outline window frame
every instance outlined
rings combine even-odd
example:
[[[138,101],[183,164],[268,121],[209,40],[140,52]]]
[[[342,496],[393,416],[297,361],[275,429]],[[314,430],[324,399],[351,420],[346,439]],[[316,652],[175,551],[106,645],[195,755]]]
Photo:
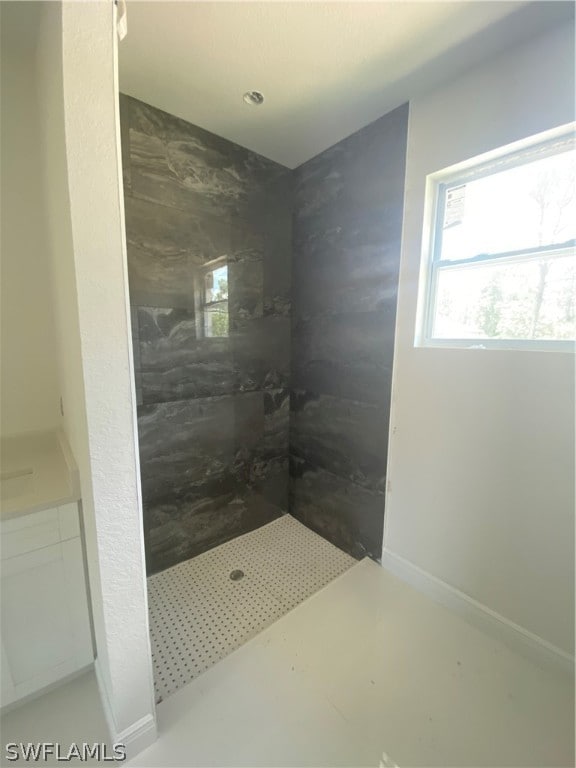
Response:
[[[465,265],[475,266],[490,263],[510,263],[514,261],[526,261],[528,257],[544,253],[554,254],[559,258],[568,254],[576,255],[575,245],[558,244],[536,247],[517,251],[478,255],[467,259],[441,260],[442,240],[446,195],[449,190],[499,172],[526,164],[576,148],[575,123],[571,123],[471,159],[427,176],[426,185],[422,253],[415,339],[414,347],[485,349],[508,349],[576,352],[576,340],[478,338],[435,338],[433,334],[438,278],[441,271]]]
[[[197,337],[204,339],[217,339],[228,338],[230,334],[214,336],[206,334],[206,312],[209,308],[221,305],[226,307],[229,321],[229,298],[206,302],[206,288],[205,281],[207,273],[214,272],[224,266],[228,269],[228,260],[226,256],[222,256],[205,263],[197,270],[195,282],[196,286],[195,291],[196,321],[197,329]]]

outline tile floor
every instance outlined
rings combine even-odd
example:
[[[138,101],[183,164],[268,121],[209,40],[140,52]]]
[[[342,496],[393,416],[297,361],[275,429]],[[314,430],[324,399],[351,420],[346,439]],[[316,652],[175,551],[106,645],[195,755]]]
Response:
[[[7,757],[6,744],[11,743],[60,743],[63,754],[67,754],[71,744],[107,744],[108,755],[112,755],[112,749],[94,670],[91,668],[85,672],[35,699],[31,699],[1,714],[0,719],[1,746],[0,759],[0,766],[22,765],[24,761],[9,761]],[[47,760],[39,760],[36,765],[67,765],[54,756],[48,756]],[[89,760],[90,765],[114,765],[114,763]],[[74,759],[69,764],[78,765],[82,763]],[[26,764],[34,764],[31,760]]]
[[[357,564],[158,706],[159,740],[131,761],[129,766],[370,766],[377,768],[385,751],[391,764],[401,766],[574,766],[574,679],[541,668],[399,580],[369,559]]]
[[[356,561],[313,532],[288,514],[271,523],[153,576],[148,579],[150,623],[156,698],[158,704],[354,565]],[[229,575],[237,569],[245,574],[238,580],[232,580]]]
[[[539,667],[418,592],[367,559],[354,566],[157,706],[159,741],[127,763],[132,767],[207,766],[379,766],[385,751],[390,765],[407,766],[574,766],[574,679]],[[93,671],[2,716],[2,741],[98,742],[107,740],[106,728],[94,676]]]

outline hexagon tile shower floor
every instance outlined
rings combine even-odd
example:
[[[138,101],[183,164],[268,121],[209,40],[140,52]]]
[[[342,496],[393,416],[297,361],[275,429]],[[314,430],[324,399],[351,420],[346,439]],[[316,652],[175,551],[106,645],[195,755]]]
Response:
[[[153,576],[148,579],[150,622],[156,698],[159,702],[186,684],[354,565],[356,561],[287,514],[271,523]]]

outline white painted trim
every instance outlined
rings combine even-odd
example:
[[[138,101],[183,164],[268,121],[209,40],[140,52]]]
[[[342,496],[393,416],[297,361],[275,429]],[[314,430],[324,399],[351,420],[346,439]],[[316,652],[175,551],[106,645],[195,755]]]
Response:
[[[122,731],[118,730],[112,709],[110,705],[110,700],[98,658],[95,659],[94,668],[102,705],[108,729],[111,745],[122,744],[126,746],[127,760],[131,759],[156,741],[157,737],[157,728],[154,713],[145,716]]]
[[[11,711],[37,699],[71,682],[77,678],[84,675],[94,668],[94,661],[90,663],[41,688],[8,703],[4,704],[0,707],[0,715],[4,715]],[[2,674],[3,678],[9,675],[10,673],[7,663],[2,663]]]
[[[101,670],[100,659],[97,657],[94,662],[94,669],[103,710],[108,728],[109,736],[111,742],[114,743],[117,730],[115,719],[111,707],[108,692],[106,687],[104,675]]]
[[[515,651],[527,657],[540,666],[574,676],[574,657],[540,637],[501,615],[469,596],[389,550],[384,548],[382,555],[382,567],[422,593],[456,613],[485,633],[491,635]]]
[[[132,725],[128,728],[118,734],[116,738],[116,743],[120,743],[126,746],[127,759],[129,760],[153,744],[157,738],[157,729],[154,715],[148,714]]]

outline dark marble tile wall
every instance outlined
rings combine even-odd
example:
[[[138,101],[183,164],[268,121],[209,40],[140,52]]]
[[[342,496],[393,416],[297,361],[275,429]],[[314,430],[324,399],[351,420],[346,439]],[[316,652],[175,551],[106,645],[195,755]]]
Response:
[[[120,99],[127,241],[147,562],[149,573],[161,570],[267,522],[288,510],[289,394],[293,176],[287,169],[247,150],[123,94]],[[202,332],[198,288],[202,280],[202,266],[224,256],[228,269],[228,336],[208,337]]]
[[[355,557],[367,555],[377,559],[381,556],[391,380],[403,205],[408,105],[402,106],[304,164],[295,171],[295,208],[293,222],[292,329],[292,385],[290,431],[290,513]]]

